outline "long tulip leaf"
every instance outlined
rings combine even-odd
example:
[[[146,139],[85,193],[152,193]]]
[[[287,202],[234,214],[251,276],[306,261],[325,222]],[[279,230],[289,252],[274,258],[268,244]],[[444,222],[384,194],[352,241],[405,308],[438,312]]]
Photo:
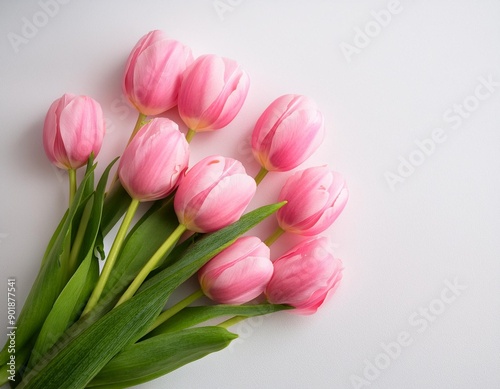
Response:
[[[115,159],[104,171],[93,195],[89,200],[87,206],[91,207],[90,217],[84,231],[84,237],[80,249],[79,255],[85,254],[85,258],[66,285],[57,299],[42,327],[32,351],[29,367],[32,367],[45,352],[55,343],[68,327],[77,320],[86,302],[96,283],[99,276],[99,268],[97,260],[94,256],[93,248],[98,234],[100,221],[102,216],[102,206],[104,199],[106,185],[110,170],[115,162]]]
[[[212,234],[206,236],[188,248],[182,257],[171,266],[160,272],[144,284],[142,289],[132,298],[112,310],[88,327],[85,316],[68,331],[62,342],[56,343],[40,362],[24,378],[18,388],[57,389],[63,387],[67,389],[84,388],[112,358],[124,348],[138,340],[158,315],[171,293],[182,283],[190,277],[211,258],[235,241],[238,237],[281,207],[283,203],[261,207],[245,215],[237,222]]]
[[[256,304],[252,305],[223,305],[203,306],[189,307],[185,308],[149,333],[146,337],[149,338],[160,334],[182,330],[215,318],[228,315],[250,317],[269,314],[270,313],[291,309],[289,305],[267,304]]]
[[[64,222],[61,228],[56,229],[56,237],[51,239],[49,243],[50,248],[46,252],[44,263],[40,270],[17,320],[16,347],[20,349],[39,331],[51,309],[53,305],[70,276],[66,267],[61,263],[60,259],[64,253],[66,248],[65,242],[69,234],[71,225],[83,198],[87,181],[91,178],[95,165],[93,165],[89,170],[83,179],[76,193],[72,203],[67,213],[64,218]],[[0,353],[0,365],[4,365],[8,360],[7,343]]]
[[[202,327],[183,330],[166,334],[162,334],[141,342],[129,346],[112,359],[87,386],[91,388],[124,388],[136,385],[152,380],[170,372],[184,365],[227,347],[231,341],[238,336],[222,328],[213,327]]]

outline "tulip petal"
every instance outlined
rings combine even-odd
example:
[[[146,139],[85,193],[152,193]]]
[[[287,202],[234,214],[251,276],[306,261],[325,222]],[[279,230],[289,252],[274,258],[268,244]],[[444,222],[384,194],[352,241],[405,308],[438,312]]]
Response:
[[[270,104],[259,118],[254,128],[252,136],[252,152],[261,165],[269,171],[287,171],[296,167],[310,156],[320,145],[324,137],[323,116],[314,102],[305,96],[288,94],[279,97]]]
[[[310,168],[297,172],[288,179],[279,195],[280,201],[287,200],[287,204],[276,214],[280,227],[289,232],[305,235],[314,235],[323,231],[333,223],[345,207],[348,197],[348,193],[343,176],[339,173],[328,170],[326,166]]]
[[[166,118],[156,118],[141,128],[125,150],[120,161],[118,172],[121,181],[126,190],[132,197],[141,201],[151,201],[165,197],[174,190],[181,175],[187,167],[189,156],[189,150],[187,141],[174,122]]]
[[[204,55],[195,60],[191,66],[187,69],[183,79],[179,93],[179,113],[183,120],[190,129],[195,129],[206,126],[201,122],[201,118],[203,114],[217,98],[224,85],[224,77],[225,67],[223,59],[214,55]]]
[[[342,262],[333,256],[327,239],[323,237],[317,237],[306,241],[302,242],[276,260],[274,264],[274,273],[266,289],[266,295],[269,301],[275,303],[289,304],[297,308],[295,312],[301,314],[313,314],[333,291],[342,277]]]
[[[344,187],[337,198],[332,206],[319,214],[319,218],[313,218],[306,220],[301,224],[297,230],[301,235],[308,236],[313,236],[318,234],[322,232],[327,228],[333,224],[338,217],[342,212],[346,205],[349,196],[347,188]]]
[[[59,123],[61,138],[65,148],[68,153],[68,158],[72,168],[78,168],[84,165],[92,152],[98,153],[102,142],[103,134],[103,120],[102,111],[99,105],[95,104],[93,100],[85,96],[78,96],[69,103],[62,112],[59,119]]]
[[[310,157],[323,141],[324,134],[323,119],[322,115],[317,110],[317,115],[312,116],[310,112],[302,110],[295,112],[282,121],[280,126],[273,137],[268,158],[273,170],[290,170],[296,167]]]
[[[240,304],[245,303],[261,295],[272,275],[273,269],[273,263],[269,260],[264,260],[258,257],[247,257],[243,260],[233,264],[231,268],[221,273],[216,282],[210,290],[210,297],[215,301],[227,304]]]
[[[46,154],[51,162],[60,168],[67,169],[69,166],[69,162],[65,153],[64,147],[58,129],[58,117],[57,112],[60,101],[56,100],[51,105],[46,115],[43,130],[43,144]]]
[[[255,193],[256,189],[255,181],[249,176],[245,174],[237,174],[222,179],[210,190],[197,212],[194,221],[193,231],[204,232],[209,232],[214,231],[234,222],[240,218],[246,207],[242,207],[242,203],[247,206]]]
[[[167,39],[165,34],[159,30],[154,30],[142,37],[140,39],[134,47],[131,52],[127,60],[122,87],[125,95],[128,95],[128,91],[133,87],[135,71],[134,71],[137,59],[140,54],[145,48],[158,41],[163,39]]]
[[[249,80],[248,76],[235,61],[213,55],[204,55],[195,60],[186,71],[180,88],[178,104],[180,116],[189,128],[196,131],[209,131],[224,127],[234,118],[241,108],[248,92]]]
[[[162,31],[155,30],[141,38],[132,51],[128,58],[122,85],[123,91],[131,103],[144,115],[156,115],[174,107],[177,103],[178,93],[184,72],[193,59],[191,51],[188,47],[177,41],[169,39]]]
[[[230,246],[215,257],[202,267],[198,273],[200,284],[204,293],[213,300],[225,304],[240,304],[245,303],[259,296],[264,290],[272,275],[274,269],[270,257],[270,249],[259,238],[251,236],[239,238]]]
[[[314,170],[306,169],[305,171],[296,173],[288,179],[279,196],[279,201],[289,201],[277,215],[280,225],[301,228],[307,228],[314,223],[320,218],[321,214],[328,205],[330,198],[330,194],[327,189],[332,185],[333,177],[325,166]]]
[[[137,59],[134,71],[134,83],[133,94],[134,100],[139,107],[142,113],[150,115],[156,115],[174,107],[177,103],[178,92],[182,78],[182,74],[185,69],[190,52],[185,46],[178,42],[173,40],[161,40],[149,46],[141,53]]]
[[[202,128],[197,128],[198,131],[207,131],[222,128],[229,124],[235,117],[240,110],[247,96],[249,84],[249,78],[247,74],[241,70],[235,62],[226,60],[225,76],[224,85],[218,96],[208,108],[203,113],[200,119],[200,123],[208,123],[213,122],[209,126]],[[212,118],[217,118],[214,122]]]

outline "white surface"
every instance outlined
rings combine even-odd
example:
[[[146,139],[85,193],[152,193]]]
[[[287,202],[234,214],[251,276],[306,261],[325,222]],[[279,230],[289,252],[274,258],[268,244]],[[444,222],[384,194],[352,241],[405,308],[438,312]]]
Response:
[[[192,144],[194,162],[206,154],[219,153],[240,158],[252,175],[259,169],[248,151],[248,136],[258,115],[276,97],[285,93],[302,93],[314,98],[325,114],[328,134],[319,152],[302,167],[327,163],[347,176],[351,194],[350,203],[334,227],[327,231],[345,265],[344,281],[335,296],[315,316],[303,317],[280,313],[236,328],[243,341],[141,387],[148,388],[355,388],[351,381],[354,375],[368,380],[370,388],[500,388],[500,281],[500,209],[498,205],[500,126],[500,3],[496,1],[401,1],[389,24],[378,31],[372,11],[387,9],[387,1],[242,1],[238,0],[170,1],[70,1],[48,17],[38,1],[2,1],[0,15],[0,72],[1,162],[0,243],[2,282],[9,276],[17,277],[18,305],[24,301],[36,274],[42,252],[64,209],[67,193],[65,175],[50,166],[44,155],[41,140],[42,121],[51,102],[65,92],[88,94],[101,102],[110,126],[99,161],[99,172],[123,147],[135,120],[135,112],[122,104],[120,83],[125,59],[138,38],[156,27],[191,46],[195,54],[214,53],[238,60],[248,70],[253,85],[239,117],[223,131],[197,136]],[[430,138],[435,128],[443,128],[445,140],[403,182],[397,183],[392,191],[385,177],[386,171],[397,173],[400,155],[407,160],[417,147],[415,141]],[[252,207],[273,201],[288,174],[267,176]],[[340,47],[342,42],[353,45],[357,27],[377,34],[348,62]],[[21,35],[25,18],[31,22],[35,16],[41,26],[16,53],[8,38],[9,32]],[[474,93],[480,93],[479,106],[459,123],[455,115],[446,112],[456,104],[475,104]],[[381,345],[399,340],[408,345],[388,360]],[[367,363],[387,364],[377,377],[365,375]],[[487,89],[480,87],[480,77],[498,82],[486,98]],[[290,246],[293,240],[287,236],[275,247],[274,256]],[[0,299],[1,325],[5,326],[6,298]],[[273,228],[271,220],[258,231],[262,239]],[[450,291],[449,282],[466,286],[466,290]],[[221,17],[214,7],[229,4]],[[419,310],[430,308],[434,315],[427,318]],[[0,341],[5,341],[5,330],[0,330]]]

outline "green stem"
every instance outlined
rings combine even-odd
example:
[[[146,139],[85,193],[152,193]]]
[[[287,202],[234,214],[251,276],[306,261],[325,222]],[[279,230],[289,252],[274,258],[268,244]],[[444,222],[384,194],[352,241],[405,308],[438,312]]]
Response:
[[[75,239],[71,248],[69,259],[69,270],[72,274],[76,268],[78,255],[82,245],[88,223],[90,219],[93,202],[91,198],[85,207],[82,215],[77,233]]]
[[[192,130],[193,129],[188,129],[188,131],[186,135],[186,139],[189,144],[193,138],[196,134],[196,131]]]
[[[276,227],[278,228],[263,242],[268,246],[271,246],[285,231],[280,227]]]
[[[83,312],[82,316],[89,312],[97,303],[101,295],[105,285],[110,275],[112,269],[120,251],[125,237],[133,217],[136,212],[140,202],[136,199],[132,199],[131,203],[126,213],[113,243],[99,279]]]
[[[69,181],[69,204],[71,205],[77,189],[76,174],[76,170],[74,169],[68,169]]]
[[[255,178],[256,183],[258,186],[265,177],[268,173],[269,172],[266,168],[262,167],[258,173]]]
[[[161,313],[154,322],[149,328],[147,332],[148,333],[155,329],[181,310],[189,305],[193,302],[204,296],[203,290],[199,289],[176,304]]]
[[[217,325],[219,327],[221,327],[226,329],[248,318],[244,316],[235,316]]]
[[[165,241],[155,253],[141,270],[126,291],[122,296],[116,305],[117,306],[130,299],[135,293],[139,288],[144,280],[146,279],[150,272],[156,268],[170,248],[177,242],[182,234],[186,231],[186,227],[180,223],[179,225]]]
[[[145,123],[147,118],[147,115],[143,114],[139,112],[139,113],[135,126],[131,135],[129,139],[127,144],[129,144],[135,136],[137,133]]]

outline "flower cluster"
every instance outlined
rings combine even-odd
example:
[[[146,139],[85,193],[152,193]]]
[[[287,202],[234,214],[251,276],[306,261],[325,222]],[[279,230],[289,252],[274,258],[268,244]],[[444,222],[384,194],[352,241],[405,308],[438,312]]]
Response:
[[[343,176],[325,166],[312,167],[290,174],[275,203],[244,214],[260,183],[269,171],[286,172],[296,168],[316,151],[325,135],[323,114],[309,97],[292,94],[284,95],[273,101],[256,121],[251,140],[253,154],[262,168],[255,178],[248,175],[241,161],[219,155],[211,155],[190,166],[190,142],[197,132],[218,130],[228,125],[240,111],[248,94],[249,76],[236,61],[214,55],[203,55],[195,59],[190,48],[158,31],[151,31],[139,40],[127,60],[123,80],[123,92],[138,112],[138,120],[128,144],[119,159],[116,176],[106,192],[107,180],[114,162],[110,164],[95,187],[93,182],[94,160],[100,150],[104,135],[104,121],[101,106],[90,97],[65,94],[51,105],[43,127],[43,145],[49,160],[69,173],[69,207],[46,251],[40,272],[18,322],[18,347],[24,351],[23,369],[15,369],[15,379],[21,388],[127,387],[153,379],[182,365],[225,347],[235,337],[226,328],[248,317],[288,309],[301,314],[315,313],[342,278],[342,263],[333,253],[327,238],[320,236],[340,215],[348,199],[348,190]],[[270,245],[285,232],[308,237],[276,260],[272,261]],[[197,273],[200,289],[176,304],[164,309],[171,292]],[[276,211],[277,230],[266,239],[242,234]],[[121,223],[100,273],[97,253],[103,253],[103,238],[121,217]],[[175,107],[188,131],[184,135],[176,122],[158,115]],[[140,203],[147,203],[151,206],[131,228]],[[230,319],[215,325],[198,326],[210,319],[230,315]],[[86,165],[85,177],[78,184],[75,171]],[[7,369],[8,354],[5,347],[0,356],[0,363]],[[191,305],[204,295],[214,302],[200,305]]]

